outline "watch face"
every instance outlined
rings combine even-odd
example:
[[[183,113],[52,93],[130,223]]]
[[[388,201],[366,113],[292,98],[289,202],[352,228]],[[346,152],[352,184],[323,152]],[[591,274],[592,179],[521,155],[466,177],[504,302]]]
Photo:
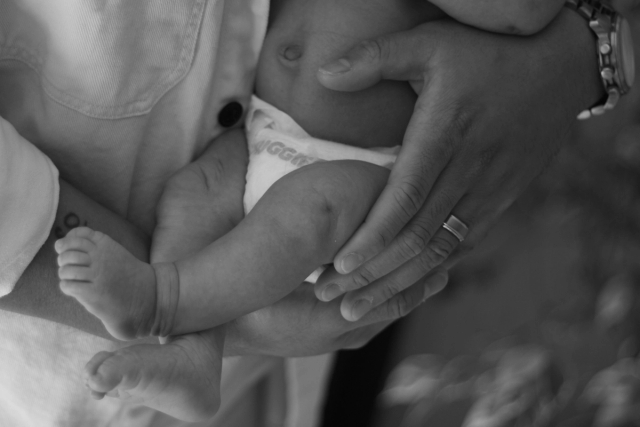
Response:
[[[616,25],[615,44],[614,48],[616,49],[618,66],[622,87],[625,93],[632,85],[635,79],[635,66],[633,44],[631,31],[630,27],[625,19],[619,16]]]

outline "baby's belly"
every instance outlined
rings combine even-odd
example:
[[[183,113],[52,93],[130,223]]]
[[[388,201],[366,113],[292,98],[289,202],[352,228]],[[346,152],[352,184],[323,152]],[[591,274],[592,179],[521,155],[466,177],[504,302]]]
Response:
[[[259,96],[289,114],[308,132],[315,137],[363,147],[393,146],[401,143],[416,101],[416,94],[407,82],[385,81],[365,90],[354,92],[337,92],[326,89],[317,81],[317,71],[321,66],[339,58],[363,40],[412,28],[421,23],[442,17],[442,12],[424,0],[284,0],[274,3],[272,23],[264,45],[259,65],[256,91]]]

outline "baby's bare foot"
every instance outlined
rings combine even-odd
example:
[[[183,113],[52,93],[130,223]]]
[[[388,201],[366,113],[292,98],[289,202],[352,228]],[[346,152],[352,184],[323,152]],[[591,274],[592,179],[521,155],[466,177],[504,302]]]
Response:
[[[219,389],[223,338],[219,329],[181,336],[164,345],[139,344],[122,349],[114,353],[102,352],[95,355],[85,368],[86,382],[94,398],[101,399],[105,395],[134,403],[141,404],[168,414],[182,420],[194,422],[208,419],[215,415],[220,403]]]
[[[119,244],[103,233],[84,227],[72,229],[64,238],[56,241],[55,248],[59,255],[58,259],[60,283],[62,292],[77,299],[88,311],[100,319],[110,334],[118,339],[127,340],[148,336],[153,327],[156,310],[156,276],[152,266],[139,260]]]

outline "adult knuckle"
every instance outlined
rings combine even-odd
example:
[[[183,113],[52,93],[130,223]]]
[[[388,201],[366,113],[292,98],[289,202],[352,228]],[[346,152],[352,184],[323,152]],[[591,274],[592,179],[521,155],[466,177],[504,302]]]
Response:
[[[399,239],[399,248],[402,256],[406,259],[411,259],[419,255],[426,247],[431,237],[431,236],[427,228],[419,224],[413,224],[406,229]]]
[[[382,224],[380,229],[376,229],[372,231],[374,238],[377,243],[379,248],[383,248],[387,247],[393,238],[394,234],[392,224],[388,221],[384,221]]]
[[[443,189],[438,194],[437,199],[433,203],[433,210],[429,214],[434,217],[448,215],[451,211],[452,207],[456,205],[459,198],[455,195],[449,190]]]
[[[411,312],[414,307],[414,305],[408,293],[400,293],[388,302],[388,314],[389,318],[394,319],[398,319],[405,316]]]
[[[352,277],[352,281],[356,289],[362,288],[368,285],[375,279],[375,275],[372,271],[367,268],[360,267],[360,269],[353,273]]]
[[[493,145],[481,150],[477,155],[476,161],[478,170],[481,171],[487,169],[493,163],[496,156],[499,150],[497,146]]]
[[[419,258],[421,262],[424,271],[429,271],[434,267],[441,264],[452,253],[455,248],[454,244],[445,239],[435,237],[430,243],[424,251],[422,256]]]
[[[372,62],[379,60],[383,60],[384,62],[387,50],[386,47],[386,42],[381,38],[374,38],[360,42],[360,50],[364,56],[367,61]]]
[[[394,193],[394,198],[397,205],[406,219],[411,218],[420,208],[426,199],[428,192],[426,188],[421,183],[419,177],[414,177],[414,179],[410,179],[411,177],[396,187],[396,191]]]
[[[443,259],[449,256],[450,253],[455,249],[456,245],[449,240],[442,238],[435,238],[429,246],[432,252],[438,257]]]
[[[387,301],[391,300],[401,293],[404,287],[399,283],[395,281],[389,280],[381,289],[381,293],[383,301]]]
[[[446,133],[449,137],[449,146],[453,147],[457,144],[468,142],[469,137],[476,122],[476,111],[471,107],[469,107],[470,103],[464,102],[464,100],[458,100],[457,102],[453,102],[448,106],[450,119],[447,125],[447,131]]]

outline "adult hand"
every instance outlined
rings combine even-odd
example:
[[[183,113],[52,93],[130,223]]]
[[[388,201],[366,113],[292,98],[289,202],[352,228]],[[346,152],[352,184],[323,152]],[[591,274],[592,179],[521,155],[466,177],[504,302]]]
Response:
[[[225,345],[225,356],[255,354],[272,355],[284,357],[297,357],[321,354],[345,348],[356,348],[365,344],[389,324],[412,311],[430,295],[430,289],[419,285],[410,287],[374,309],[357,322],[348,322],[340,315],[340,304],[338,300],[327,303],[319,301],[314,295],[312,284],[304,283],[285,298],[274,304],[228,323]],[[446,283],[448,277],[445,269],[435,269],[429,277],[432,281]],[[329,269],[322,275],[331,278],[338,275],[333,269]]]
[[[505,36],[482,31],[448,20],[434,21],[406,31],[363,42],[341,59],[322,68],[318,73],[319,80],[326,88],[342,91],[358,91],[385,79],[408,81],[418,95],[414,113],[404,137],[403,146],[385,189],[361,227],[335,257],[334,264],[341,277],[320,281],[316,286],[316,296],[326,301],[350,290],[342,302],[342,314],[349,320],[357,320],[369,310],[402,292],[438,265],[449,266],[474,247],[525,188],[545,167],[556,152],[580,110],[595,103],[604,92],[598,77],[593,35],[584,19],[566,7],[544,32],[530,37]],[[463,243],[441,226],[452,212],[468,226],[469,232]]]

